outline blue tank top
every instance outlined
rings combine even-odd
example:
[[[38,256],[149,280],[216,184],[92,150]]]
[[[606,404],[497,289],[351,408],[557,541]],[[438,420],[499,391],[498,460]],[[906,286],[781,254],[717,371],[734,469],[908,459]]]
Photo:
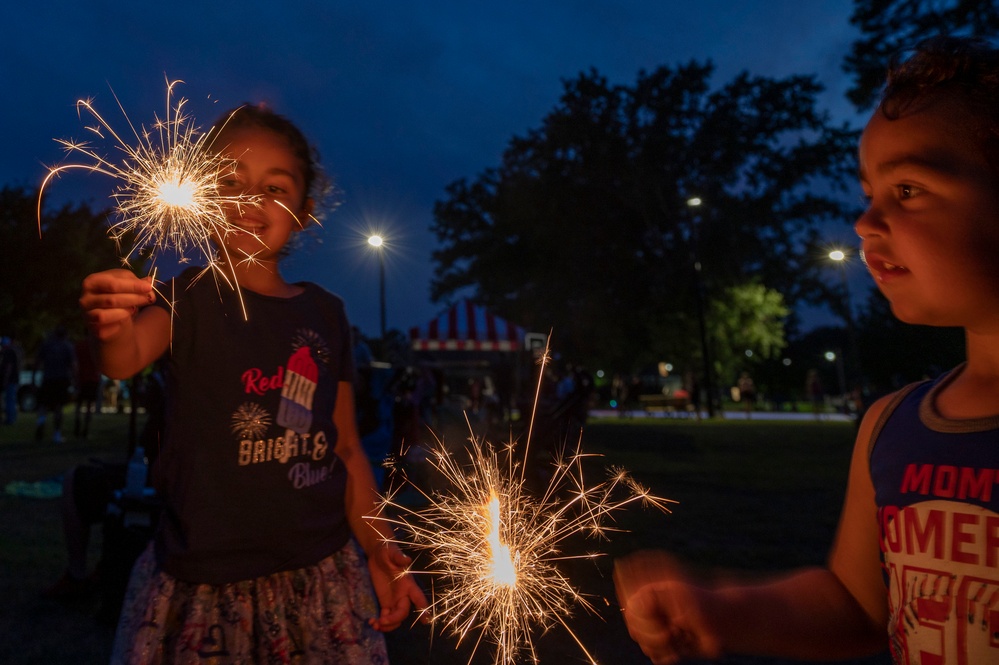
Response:
[[[882,557],[889,595],[891,653],[896,663],[943,664],[999,663],[999,417],[959,420],[944,419],[934,408],[934,396],[960,372],[960,368],[934,381],[909,386],[885,409],[872,438],[870,465],[880,528]]]

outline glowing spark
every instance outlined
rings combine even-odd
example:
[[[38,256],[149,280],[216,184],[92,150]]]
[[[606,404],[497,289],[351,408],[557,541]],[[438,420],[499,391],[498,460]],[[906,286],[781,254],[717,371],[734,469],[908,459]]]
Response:
[[[439,441],[429,451],[431,464],[444,478],[447,488],[429,493],[415,486],[427,505],[413,508],[395,501],[392,495],[383,497],[381,511],[374,518],[398,528],[408,536],[396,542],[426,552],[431,559],[425,573],[439,580],[432,603],[426,610],[435,624],[442,624],[461,640],[477,632],[475,651],[485,638],[495,644],[494,664],[510,665],[525,653],[530,661],[538,661],[531,637],[534,628],[546,631],[558,624],[567,631],[591,663],[596,662],[566,621],[575,605],[595,613],[595,609],[559,569],[557,563],[571,559],[594,559],[601,554],[568,555],[559,550],[567,539],[578,534],[599,537],[607,535],[606,517],[633,503],[648,504],[668,513],[668,501],[653,495],[621,469],[611,469],[607,480],[592,486],[585,483],[582,466],[584,456],[578,442],[574,453],[555,461],[553,476],[539,499],[525,486],[526,444],[521,458],[512,442],[498,448],[471,436],[467,463],[462,463]]]
[[[516,569],[510,547],[502,542],[500,534],[501,523],[500,516],[500,502],[495,490],[491,490],[490,498],[486,508],[488,524],[484,537],[487,544],[490,558],[489,575],[490,581],[496,585],[512,587],[516,585],[517,578]]]
[[[231,278],[218,269],[222,262],[231,263],[221,239],[240,229],[228,221],[229,214],[246,206],[259,206],[259,197],[227,193],[225,183],[235,171],[235,161],[212,150],[213,131],[202,133],[184,110],[186,99],[173,100],[173,88],[179,81],[167,81],[165,120],[155,116],[151,128],[133,126],[119,100],[115,99],[136,142],[133,146],[100,114],[90,99],[77,101],[78,113],[86,112],[96,124],[86,128],[102,140],[109,136],[123,156],[117,163],[87,142],[56,139],[68,155],[81,157],[80,163],[68,163],[50,168],[40,187],[37,214],[40,234],[42,229],[42,195],[51,181],[69,170],[82,170],[107,176],[118,183],[111,196],[115,201],[116,219],[109,225],[109,235],[119,244],[132,237],[132,247],[121,256],[124,264],[147,249],[153,262],[159,251],[169,249],[184,257],[191,249],[200,254],[207,266],[228,282]]]
[[[196,200],[197,190],[193,183],[178,180],[170,182],[164,182],[160,184],[155,197],[162,202],[165,206],[172,208],[178,207],[184,209],[196,204]]]

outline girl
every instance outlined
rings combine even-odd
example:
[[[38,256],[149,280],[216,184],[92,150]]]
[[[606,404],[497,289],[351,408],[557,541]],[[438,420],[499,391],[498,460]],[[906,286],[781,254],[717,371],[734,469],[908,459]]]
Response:
[[[223,662],[387,663],[382,634],[399,626],[413,605],[424,609],[427,600],[405,569],[410,559],[383,538],[390,535],[382,524],[363,519],[376,512],[378,498],[372,471],[361,447],[355,421],[350,333],[342,301],[314,284],[285,282],[277,262],[312,211],[318,169],[308,142],[292,123],[271,111],[246,105],[231,115],[212,144],[236,161],[235,174],[221,183],[225,193],[259,196],[259,205],[232,208],[229,220],[237,229],[215,240],[225,261],[219,267],[241,292],[219,287],[192,268],[159,291],[171,295],[171,303],[155,295],[151,282],[122,269],[96,273],[84,279],[80,303],[95,335],[101,372],[115,379],[129,378],[166,352],[168,397],[163,449],[154,472],[154,484],[165,508],[154,541],[135,565],[116,636],[113,663],[194,662],[212,656]]]

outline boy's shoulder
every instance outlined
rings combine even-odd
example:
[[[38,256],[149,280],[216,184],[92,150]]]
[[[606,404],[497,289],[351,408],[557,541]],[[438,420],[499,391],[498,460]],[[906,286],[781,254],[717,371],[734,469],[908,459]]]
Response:
[[[870,407],[864,415],[865,424],[869,426],[868,453],[872,453],[875,443],[891,416],[904,401],[915,393],[918,393],[914,398],[922,400],[926,392],[939,384],[949,381],[955,375],[961,371],[963,364],[934,378],[926,378],[906,384],[900,388],[877,399]]]

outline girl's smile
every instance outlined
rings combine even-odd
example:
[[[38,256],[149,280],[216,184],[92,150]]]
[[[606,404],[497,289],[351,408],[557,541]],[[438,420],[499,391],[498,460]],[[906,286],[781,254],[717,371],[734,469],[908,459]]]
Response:
[[[275,262],[280,258],[282,249],[294,233],[302,229],[310,211],[311,203],[306,196],[302,166],[283,136],[262,127],[246,126],[225,131],[218,140],[224,144],[224,151],[236,161],[235,176],[221,184],[225,192],[252,196],[257,198],[256,205],[243,205],[231,211],[230,222],[236,229],[222,237],[221,241],[232,261],[236,263],[251,258],[250,263]]]

